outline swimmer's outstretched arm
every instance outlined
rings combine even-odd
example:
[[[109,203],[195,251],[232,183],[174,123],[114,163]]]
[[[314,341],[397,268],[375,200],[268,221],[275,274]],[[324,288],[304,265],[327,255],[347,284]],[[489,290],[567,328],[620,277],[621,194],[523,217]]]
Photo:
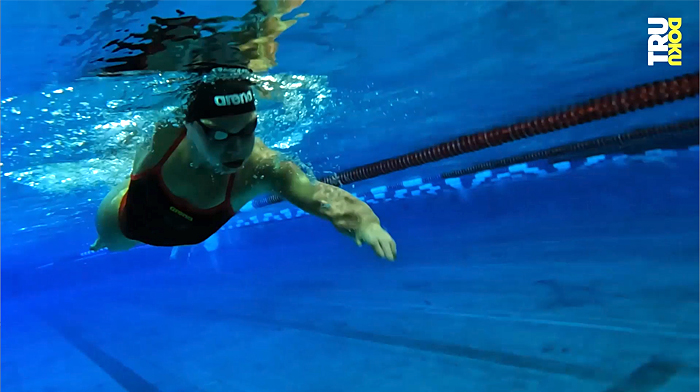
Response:
[[[342,233],[353,237],[359,247],[364,243],[371,245],[378,256],[393,261],[396,257],[396,244],[392,237],[381,227],[379,219],[368,205],[344,190],[321,182],[312,182],[296,164],[288,161],[279,161],[279,157],[275,157],[267,166],[268,179],[267,184],[269,188],[306,212],[330,221]]]

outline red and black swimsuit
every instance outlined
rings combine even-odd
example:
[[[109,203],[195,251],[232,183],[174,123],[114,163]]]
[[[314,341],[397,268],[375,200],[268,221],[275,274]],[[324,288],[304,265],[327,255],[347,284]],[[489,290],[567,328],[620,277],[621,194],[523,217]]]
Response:
[[[235,175],[230,175],[228,181],[225,200],[220,204],[211,208],[205,209],[196,208],[186,200],[172,194],[165,184],[162,174],[162,167],[184,138],[187,133],[183,132],[157,164],[141,173],[131,176],[129,187],[121,202],[119,210],[119,220],[120,228],[125,237],[154,246],[172,246],[189,245],[201,243],[219,230],[235,213],[230,202],[231,193]]]

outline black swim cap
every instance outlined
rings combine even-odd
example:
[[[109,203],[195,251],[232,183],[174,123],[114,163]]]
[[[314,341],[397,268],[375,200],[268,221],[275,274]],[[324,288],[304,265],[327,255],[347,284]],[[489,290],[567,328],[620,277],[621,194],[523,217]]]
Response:
[[[212,82],[197,81],[191,87],[191,91],[185,111],[187,122],[192,122],[200,119],[211,118],[248,113],[256,110],[254,96],[252,90],[252,81],[241,79],[219,79]]]

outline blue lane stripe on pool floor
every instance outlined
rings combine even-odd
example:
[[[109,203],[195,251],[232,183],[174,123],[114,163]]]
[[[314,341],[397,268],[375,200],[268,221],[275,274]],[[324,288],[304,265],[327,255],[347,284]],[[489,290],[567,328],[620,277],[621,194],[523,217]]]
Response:
[[[39,315],[50,327],[54,329],[72,345],[93,362],[118,384],[128,392],[161,392],[161,390],[130,368],[95,345],[85,340],[77,330],[55,318],[41,313]]]

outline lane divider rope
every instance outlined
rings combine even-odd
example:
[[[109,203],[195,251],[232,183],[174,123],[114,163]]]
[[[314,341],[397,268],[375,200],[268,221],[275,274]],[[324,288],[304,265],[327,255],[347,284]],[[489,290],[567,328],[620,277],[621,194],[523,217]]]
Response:
[[[628,89],[600,97],[553,114],[541,116],[528,121],[462,136],[456,139],[414,152],[361,166],[318,180],[332,185],[339,186],[372,178],[413,167],[471,152],[477,151],[522,139],[532,137],[591,122],[696,96],[699,89],[699,73],[695,72],[667,80],[658,81],[633,87]],[[284,201],[279,195],[271,195],[253,201],[252,206],[256,208]]]

